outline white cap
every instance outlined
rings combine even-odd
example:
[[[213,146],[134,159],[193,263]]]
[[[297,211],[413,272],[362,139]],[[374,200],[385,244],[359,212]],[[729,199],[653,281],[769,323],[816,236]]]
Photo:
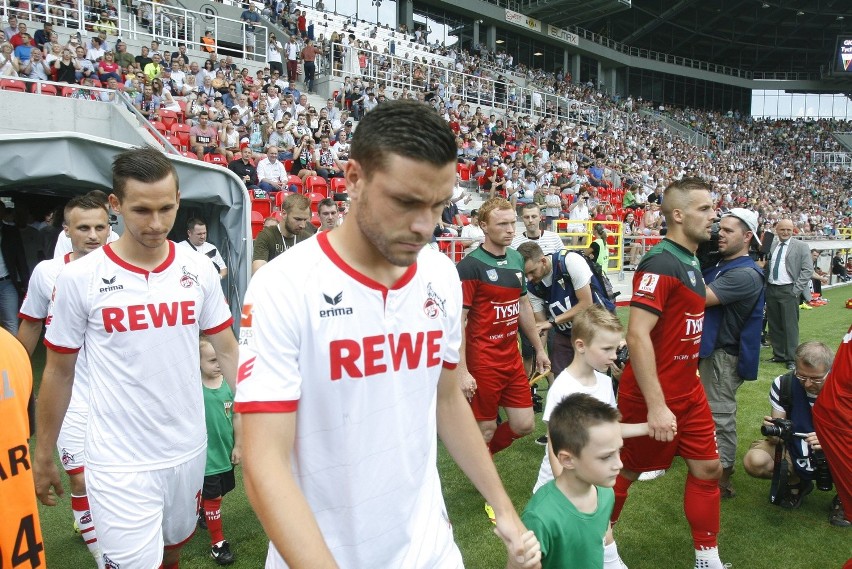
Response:
[[[743,208],[732,208],[729,212],[725,213],[722,217],[732,216],[737,218],[746,224],[746,225],[753,234],[753,237],[758,245],[762,245],[761,241],[758,236],[757,229],[758,215],[753,211]]]

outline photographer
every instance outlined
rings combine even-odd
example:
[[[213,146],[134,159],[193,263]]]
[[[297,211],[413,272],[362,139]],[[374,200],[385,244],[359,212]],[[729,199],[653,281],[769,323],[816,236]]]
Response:
[[[821,446],[814,429],[812,414],[812,409],[825,384],[833,359],[832,351],[822,342],[805,342],[796,349],[794,370],[774,379],[770,391],[771,417],[764,417],[764,424],[761,431],[767,438],[753,442],[743,460],[744,468],[749,475],[760,478],[787,478],[787,484],[772,491],[771,502],[787,509],[794,509],[800,506],[804,497],[812,491],[816,480],[821,489],[830,489],[831,483]],[[776,463],[776,444],[783,444],[782,463]],[[786,471],[774,472],[786,462]]]

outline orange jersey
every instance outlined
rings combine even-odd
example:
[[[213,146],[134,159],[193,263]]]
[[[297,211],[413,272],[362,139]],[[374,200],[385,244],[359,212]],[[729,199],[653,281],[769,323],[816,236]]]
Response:
[[[46,567],[32,472],[32,463],[28,443],[29,432],[28,403],[33,387],[32,375],[28,356],[22,345],[4,329],[0,328],[0,413],[3,423],[0,433],[0,502],[3,514],[0,518],[0,568],[25,568]]]

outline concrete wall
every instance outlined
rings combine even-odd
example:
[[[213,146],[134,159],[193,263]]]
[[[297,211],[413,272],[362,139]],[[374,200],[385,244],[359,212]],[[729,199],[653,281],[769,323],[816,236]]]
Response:
[[[124,107],[104,102],[77,100],[69,98],[5,91],[0,91],[0,133],[6,134],[19,133],[36,133],[68,131],[91,135],[135,145],[156,144],[155,138],[139,127],[134,115]]]

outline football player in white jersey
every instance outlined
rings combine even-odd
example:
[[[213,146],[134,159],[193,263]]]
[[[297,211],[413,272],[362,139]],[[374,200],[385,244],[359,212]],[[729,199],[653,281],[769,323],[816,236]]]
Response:
[[[101,247],[106,243],[109,230],[108,210],[104,201],[90,193],[72,198],[64,208],[64,232],[72,244],[72,251],[62,257],[43,261],[36,266],[31,276],[28,289],[19,313],[21,320],[17,336],[31,357],[45,323],[49,319],[50,307],[56,278],[68,262],[76,260]],[[96,531],[91,517],[84,477],[84,460],[83,449],[88,410],[88,379],[81,365],[84,361],[82,355],[78,359],[72,398],[62,424],[57,446],[64,469],[69,477],[74,524],[101,568],[102,559],[99,553]]]
[[[291,248],[254,276],[246,296],[240,331],[241,344],[235,410],[242,414],[244,474],[248,496],[271,541],[266,564],[267,569],[349,567],[461,568],[463,559],[453,539],[438,479],[436,434],[484,497],[493,504],[497,518],[496,532],[507,545],[510,566],[539,567],[539,543],[526,531],[503,488],[460,387],[457,367],[461,337],[461,288],[457,273],[450,259],[427,247],[444,205],[451,196],[456,172],[456,148],[452,131],[441,117],[422,104],[402,100],[383,103],[364,117],[354,135],[345,177],[351,200],[350,221]]]
[[[105,567],[177,569],[181,547],[193,534],[204,470],[206,439],[197,342],[200,331],[208,335],[218,354],[224,377],[233,383],[236,371],[237,345],[230,327],[232,322],[215,267],[204,257],[166,240],[175,220],[180,198],[177,173],[167,157],[154,148],[133,149],[117,156],[113,164],[113,193],[108,197],[113,210],[124,218],[125,231],[119,239],[66,266],[56,280],[54,304],[45,339],[47,358],[37,406],[38,439],[33,465],[37,494],[44,505],[54,505],[62,491],[52,452],[71,395],[77,354],[84,344],[90,382],[89,413],[85,443],[86,485]]]

